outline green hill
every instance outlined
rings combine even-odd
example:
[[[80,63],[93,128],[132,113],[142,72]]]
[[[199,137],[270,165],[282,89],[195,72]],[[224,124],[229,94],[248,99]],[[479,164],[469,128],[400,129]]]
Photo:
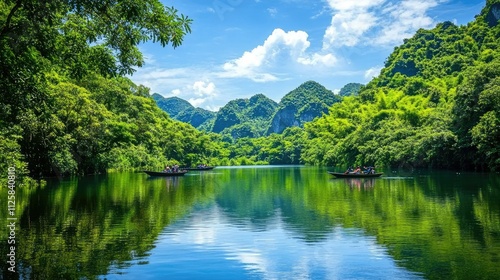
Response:
[[[310,164],[333,165],[370,164],[409,168],[428,167],[486,170],[500,170],[500,52],[500,27],[498,23],[500,7],[500,0],[491,0],[473,22],[463,26],[457,26],[450,22],[441,23],[431,30],[419,29],[412,38],[408,39],[389,56],[379,77],[375,78],[354,97],[347,97],[340,103],[334,105],[328,114],[306,125],[307,140],[302,151],[302,161]]]
[[[180,113],[185,110],[188,109],[194,108],[189,102],[183,99],[176,97],[174,97],[166,98],[161,95],[157,93],[153,93],[152,97],[156,102],[159,108],[160,108],[166,112],[173,118],[175,118]]]
[[[188,123],[201,130],[223,134],[235,139],[246,137],[254,138],[273,133],[280,133],[289,127],[297,126],[302,127],[304,123],[309,122],[327,112],[329,107],[333,104],[340,101],[341,97],[314,81],[308,81],[284,96],[279,104],[262,94],[255,95],[248,99],[239,99],[231,100],[216,113],[199,108],[194,108],[189,102],[177,97],[165,98],[158,94],[152,94],[158,106],[169,114],[174,119]],[[344,87],[345,94],[357,94],[362,85],[351,83]]]
[[[343,97],[345,96],[358,95],[360,91],[364,85],[359,83],[348,83],[340,89],[339,95]]]
[[[200,108],[196,108],[187,101],[183,99],[175,97],[166,98],[156,93],[151,96],[156,102],[159,108],[160,108],[166,112],[174,119],[184,122],[189,123],[196,128],[201,130],[208,131],[212,124],[216,114],[215,112],[210,111]]]
[[[257,94],[248,99],[239,99],[233,100],[220,109],[216,116],[212,129],[213,132],[230,135],[234,139],[245,137],[258,137],[264,135],[271,119],[271,118],[276,111],[278,104],[262,94]]]
[[[313,81],[309,81],[304,83],[283,97],[279,104],[278,110],[273,117],[271,124],[267,132],[268,134],[275,133],[282,133],[286,128],[296,126],[302,126],[307,122],[312,121],[315,117],[320,117],[323,113],[327,113],[330,106],[342,99],[340,97],[318,83]]]

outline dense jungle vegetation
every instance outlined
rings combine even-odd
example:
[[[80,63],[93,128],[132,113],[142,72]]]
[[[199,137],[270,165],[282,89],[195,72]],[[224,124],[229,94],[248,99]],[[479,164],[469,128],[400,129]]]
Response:
[[[190,125],[176,121],[158,108],[148,89],[123,77],[143,65],[143,58],[137,47],[140,42],[151,41],[178,47],[190,29],[191,19],[179,14],[174,8],[165,8],[158,0],[123,1],[116,3],[87,0],[67,1],[8,0],[0,2],[0,172],[6,174],[7,167],[14,166],[19,174],[28,174],[33,178],[58,175],[99,173],[112,169],[159,168],[168,163],[190,165],[202,162],[215,165],[268,163],[273,164],[297,163],[323,165],[374,164],[380,166],[396,166],[451,168],[474,170],[500,170],[500,27],[496,16],[500,8],[500,0],[489,0],[477,19],[465,26],[457,26],[450,22],[442,23],[432,30],[419,30],[412,39],[408,39],[389,56],[380,75],[362,88],[357,95],[344,97],[329,109],[329,113],[306,124],[305,128],[289,127],[279,134],[256,138],[227,139],[218,134],[198,131]]]
[[[137,47],[140,42],[153,41],[165,46],[178,47],[190,29],[191,20],[174,9],[165,7],[157,0],[125,1],[116,2],[84,0],[54,0],[48,1],[30,0],[0,1],[0,87],[2,91],[0,102],[0,172],[6,174],[7,167],[15,167],[18,175],[27,174],[33,178],[59,175],[100,173],[110,169],[159,168],[167,163],[193,164],[200,161],[209,162],[211,158],[223,158],[225,149],[215,135],[205,134],[196,130],[192,126],[172,120],[157,107],[147,88],[133,83],[123,75],[134,73],[134,67],[142,66],[143,58]]]
[[[457,26],[450,22],[440,23],[432,30],[419,30],[413,38],[407,40],[390,55],[381,74],[362,89],[358,97],[348,97],[331,108],[330,114],[306,125],[307,140],[301,157],[305,163],[328,165],[334,164],[369,163],[378,165],[469,169],[484,170],[500,170],[500,26],[488,16],[499,9],[500,1],[489,1],[487,5],[475,21],[465,26]]]
[[[441,23],[431,30],[419,30],[412,38],[408,39],[389,56],[380,75],[361,89],[359,95],[346,97],[331,107],[329,113],[306,124],[304,130],[296,129],[286,131],[280,135],[272,135],[266,138],[240,139],[237,143],[239,156],[274,163],[300,163],[333,166],[345,166],[353,164],[372,164],[378,166],[416,168],[421,167],[500,171],[500,28],[497,15],[500,11],[500,0],[491,0],[473,22],[465,26],[457,26],[450,22]]]

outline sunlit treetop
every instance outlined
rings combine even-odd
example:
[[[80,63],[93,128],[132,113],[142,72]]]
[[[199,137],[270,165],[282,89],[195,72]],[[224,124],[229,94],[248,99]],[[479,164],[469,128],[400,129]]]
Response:
[[[133,66],[143,66],[143,58],[137,47],[141,43],[149,41],[157,42],[164,46],[171,45],[175,48],[181,45],[185,35],[191,32],[190,25],[192,20],[172,7],[165,7],[159,0],[19,0],[15,1],[8,0],[0,2],[0,40],[7,40],[11,48],[17,52],[24,52],[30,47],[34,47],[43,56],[51,60],[60,59],[61,53],[54,52],[58,43],[65,44],[73,54],[82,52],[89,47],[100,47],[99,55],[95,58],[96,62],[101,63],[103,54],[114,57],[116,67],[115,72],[119,74],[130,74],[134,71]],[[70,49],[75,44],[79,45],[79,49]]]

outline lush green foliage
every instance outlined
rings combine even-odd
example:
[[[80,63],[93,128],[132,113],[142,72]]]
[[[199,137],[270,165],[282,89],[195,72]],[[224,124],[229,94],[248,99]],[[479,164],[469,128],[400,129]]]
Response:
[[[256,138],[249,138],[247,137],[239,139],[231,146],[231,152],[230,157],[233,165],[267,164],[299,164],[304,143],[305,137],[303,129],[298,127],[291,127],[286,129],[283,133],[279,134],[274,133],[268,136]]]
[[[271,125],[268,130],[268,134],[275,133],[282,133],[287,127],[298,126],[302,127],[305,123],[313,120],[314,118],[319,117],[324,113],[328,113],[328,108],[333,104],[340,101],[342,97],[340,97],[316,82],[312,81],[307,81],[283,97],[280,102],[278,110],[275,114],[271,122]]]
[[[213,124],[211,131],[224,134],[225,135],[229,135],[234,139],[245,137],[258,137],[264,135],[272,117],[276,110],[278,104],[262,94],[257,94],[248,99],[240,99],[232,100],[218,111]]]
[[[280,163],[299,163],[342,166],[357,164],[410,168],[421,167],[487,170],[500,170],[500,74],[500,25],[492,21],[493,10],[500,11],[500,1],[488,1],[487,5],[475,21],[465,26],[455,26],[451,21],[439,24],[432,30],[419,30],[413,38],[407,40],[390,55],[380,75],[365,86],[353,84],[345,85],[344,94],[354,88],[359,88],[359,94],[351,94],[332,106],[327,114],[310,122],[305,122],[305,130],[293,129],[282,135],[271,134],[268,138],[244,139],[236,142],[236,152],[232,156],[249,159],[253,162]],[[295,119],[299,100],[311,100],[310,96],[303,95],[310,88],[322,92],[320,87],[309,81],[305,88],[287,95],[280,103],[280,117],[299,122]],[[298,149],[292,160],[286,155],[286,143],[294,143]],[[272,124],[279,128],[279,120],[277,112]],[[286,142],[294,134],[294,140]]]
[[[329,114],[306,125],[308,139],[302,152],[302,159],[309,164],[331,165],[370,164],[392,166],[457,168],[500,170],[500,132],[499,128],[500,114],[499,82],[500,56],[498,52],[500,45],[500,25],[489,26],[484,16],[490,12],[492,1],[475,20],[467,26],[458,27],[449,22],[442,23],[432,30],[419,30],[413,38],[407,40],[390,55],[381,74],[362,89],[358,97],[348,97],[333,106]]]
[[[176,97],[165,98],[159,94],[155,93],[152,96],[155,101],[160,108],[169,114],[169,116],[177,120],[184,122],[189,123],[196,128],[205,131],[211,131],[209,130],[213,125],[213,121],[215,117],[216,113],[200,108],[196,108],[187,101],[183,99]]]
[[[156,102],[159,108],[160,108],[169,114],[170,117],[174,118],[180,113],[193,107],[189,102],[183,99],[176,97],[165,98],[159,94],[155,92],[152,96],[152,97]]]
[[[178,120],[189,123],[201,130],[219,133],[232,140],[247,137],[254,138],[273,133],[281,133],[287,128],[295,126],[303,127],[305,123],[328,112],[328,108],[334,103],[340,101],[341,97],[314,81],[308,81],[284,96],[279,104],[261,94],[254,95],[249,99],[236,99],[229,102],[215,114],[200,108],[195,108],[186,101],[176,97],[164,98],[157,94],[152,95],[159,107],[166,111],[169,115]],[[348,84],[344,90],[356,95],[362,84]]]
[[[45,119],[43,121],[32,113],[20,123],[24,133],[30,140],[22,148],[22,154],[27,156],[30,169],[34,175],[63,174],[83,174],[103,172],[108,169],[161,168],[168,163],[179,163],[183,165],[193,165],[200,162],[215,163],[214,159],[223,157],[224,147],[218,146],[218,136],[205,134],[184,123],[171,120],[166,113],[160,110],[149,96],[148,89],[134,84],[127,78],[105,78],[99,75],[89,76],[87,80],[76,83],[55,74],[49,77],[47,106],[44,110]]]
[[[142,66],[143,60],[137,47],[139,43],[150,40],[159,42],[163,45],[171,44],[175,47],[181,44],[183,36],[190,31],[190,20],[172,8],[166,8],[157,0],[105,2],[87,1],[36,1],[1,1],[0,7],[0,86],[2,90],[0,102],[0,169],[5,175],[7,167],[16,167],[18,174],[29,174],[33,177],[70,174],[85,174],[103,172],[110,169],[161,168],[168,163],[190,165],[202,162],[214,164],[229,154],[217,135],[204,134],[187,125],[173,120],[157,107],[147,88],[133,84],[130,80],[120,76],[134,72],[133,67]]]
[[[97,173],[112,169],[160,168],[167,163],[193,165],[201,162],[214,165],[302,163],[320,165],[368,164],[394,166],[456,168],[500,170],[500,53],[500,26],[491,19],[500,8],[500,1],[490,1],[475,21],[466,26],[456,26],[448,21],[431,30],[420,30],[390,55],[381,74],[367,85],[349,84],[343,90],[352,94],[343,98],[310,80],[288,94],[277,104],[260,93],[249,99],[232,100],[216,114],[178,101],[174,107],[176,119],[188,120],[197,128],[221,134],[199,132],[190,125],[173,120],[157,106],[148,89],[134,84],[122,75],[132,72],[144,62],[136,44],[149,40],[178,46],[189,29],[191,20],[153,0],[96,3],[92,1],[37,1],[19,0],[0,3],[0,139],[0,172],[14,166],[19,174],[29,174],[35,178],[52,175]]]
[[[360,91],[364,85],[359,83],[348,83],[340,89],[339,95],[344,97],[345,96],[358,95]]]
[[[244,137],[258,137],[264,135],[269,125],[271,118],[276,111],[278,104],[262,94],[253,95],[250,99],[236,99],[229,102],[217,112],[213,112],[200,108],[196,108],[186,101],[176,97],[165,98],[158,94],[154,94],[153,97],[156,101],[159,107],[168,113],[175,119],[184,122],[189,123],[200,130],[210,132],[216,132],[231,138],[236,139]]]

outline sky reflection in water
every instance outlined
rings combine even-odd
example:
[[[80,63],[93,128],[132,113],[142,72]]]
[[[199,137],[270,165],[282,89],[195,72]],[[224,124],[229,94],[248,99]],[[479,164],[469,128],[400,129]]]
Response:
[[[248,228],[244,220],[236,224],[229,222],[223,211],[215,203],[206,208],[198,210],[179,222],[168,227],[160,236],[146,263],[139,266],[138,262],[124,270],[117,269],[105,278],[116,279],[124,277],[128,279],[157,279],[162,275],[171,279],[422,279],[415,274],[398,267],[382,247],[376,244],[374,237],[366,236],[361,230],[345,229],[337,226],[319,242],[307,242],[302,238],[292,233],[282,221],[282,215],[278,212],[268,223],[266,230]],[[116,273],[124,273],[120,277]]]

